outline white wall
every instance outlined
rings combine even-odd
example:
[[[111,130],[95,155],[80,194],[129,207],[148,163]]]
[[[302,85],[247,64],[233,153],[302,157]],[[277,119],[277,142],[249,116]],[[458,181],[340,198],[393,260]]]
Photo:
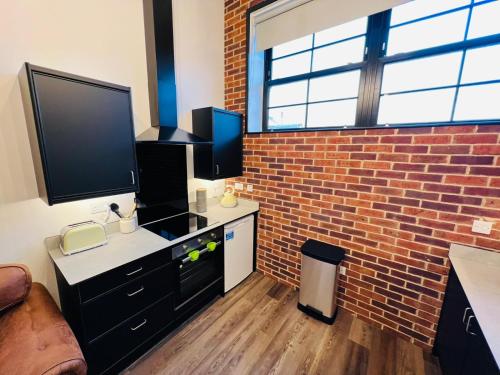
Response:
[[[132,194],[61,204],[49,207],[38,198],[17,75],[25,60],[34,64],[132,87],[133,108],[136,134],[148,128],[150,122],[142,4],[142,0],[90,0],[80,1],[54,0],[0,0],[0,263],[23,262],[31,268],[34,279],[47,285],[53,295],[57,295],[52,267],[43,245],[44,238],[58,233],[64,225],[96,217],[90,216],[90,206],[100,203],[116,202],[126,209],[132,204]],[[187,130],[190,126],[190,109],[202,106],[223,105],[223,0],[175,0],[175,22],[176,60],[180,125]],[[200,183],[190,178],[190,189]]]
[[[176,64],[177,103],[179,127],[188,131],[192,130],[191,113],[193,109],[211,106],[224,108],[224,0],[173,0],[175,58]],[[188,153],[189,199],[194,202],[196,188],[201,187],[209,188],[209,196],[221,195],[224,185],[224,180],[212,182],[193,178],[192,147],[188,146]]]

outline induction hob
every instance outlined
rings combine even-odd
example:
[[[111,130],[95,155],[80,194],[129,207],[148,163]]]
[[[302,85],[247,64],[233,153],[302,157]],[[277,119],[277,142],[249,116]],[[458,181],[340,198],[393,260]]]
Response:
[[[207,218],[202,216],[191,213],[184,213],[179,215],[167,218],[143,225],[142,227],[170,241],[171,241],[197,231],[206,227],[209,225]]]

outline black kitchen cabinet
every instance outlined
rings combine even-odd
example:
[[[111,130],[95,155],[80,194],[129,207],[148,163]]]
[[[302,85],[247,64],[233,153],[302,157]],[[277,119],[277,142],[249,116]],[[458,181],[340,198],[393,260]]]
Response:
[[[56,266],[56,274],[62,312],[76,336],[89,367],[89,374],[115,374],[134,361],[175,328],[174,310],[173,306],[175,289],[175,271],[171,259],[171,253],[166,249],[136,260],[101,274],[75,285],[69,285],[60,271]]]
[[[241,176],[243,168],[242,115],[238,113],[228,111],[211,107],[192,110],[193,134],[214,142],[210,145],[194,145],[194,176],[197,178],[213,180]]]
[[[130,88],[26,64],[20,76],[27,123],[39,194],[49,205],[82,199],[137,191],[138,187],[136,154]]]
[[[439,358],[441,368],[444,375],[472,375],[476,374],[487,375],[498,375],[499,371],[495,360],[490,350],[454,269],[451,268],[444,301],[439,322],[435,345],[433,351]]]

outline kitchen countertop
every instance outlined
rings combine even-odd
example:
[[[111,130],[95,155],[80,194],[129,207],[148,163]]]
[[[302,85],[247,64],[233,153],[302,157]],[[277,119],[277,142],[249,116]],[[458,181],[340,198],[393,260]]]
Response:
[[[467,297],[496,362],[500,365],[500,264],[500,253],[479,249],[461,245],[452,244],[450,250],[449,257]]]
[[[197,231],[171,241],[145,229],[141,228],[131,234],[123,234],[119,232],[117,222],[107,224],[108,243],[103,246],[67,256],[63,255],[59,248],[60,236],[53,236],[45,239],[45,244],[50,256],[69,284],[74,285],[125,264],[140,258],[169,247],[217,227],[228,223],[258,211],[259,203],[243,199],[238,199],[238,205],[233,208],[224,208],[219,205],[217,199],[208,199],[207,212],[198,214],[207,217],[209,226]],[[192,204],[190,212],[196,213]]]

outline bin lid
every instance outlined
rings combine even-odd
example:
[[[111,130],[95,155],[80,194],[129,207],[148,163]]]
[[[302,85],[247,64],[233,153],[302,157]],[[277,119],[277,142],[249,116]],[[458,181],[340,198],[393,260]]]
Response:
[[[301,251],[303,254],[318,260],[332,264],[338,265],[344,258],[345,254],[345,250],[337,246],[321,242],[313,239],[310,239],[305,242],[301,248]]]

